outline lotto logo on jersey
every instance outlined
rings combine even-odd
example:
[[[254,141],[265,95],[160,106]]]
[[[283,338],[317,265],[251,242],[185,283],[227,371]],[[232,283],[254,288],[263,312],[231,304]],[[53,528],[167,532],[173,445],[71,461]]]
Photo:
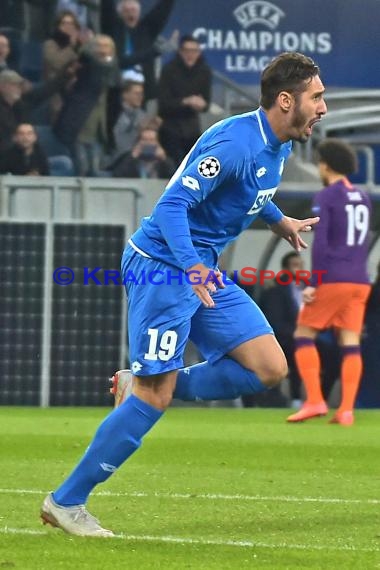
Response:
[[[201,160],[198,165],[198,171],[200,175],[206,178],[210,178],[214,177],[218,175],[220,171],[220,163],[218,159],[214,157],[208,157]]]
[[[275,193],[277,188],[270,188],[272,189],[260,190],[258,192],[254,203],[250,209],[247,213],[248,215],[252,215],[257,213],[271,200]]]

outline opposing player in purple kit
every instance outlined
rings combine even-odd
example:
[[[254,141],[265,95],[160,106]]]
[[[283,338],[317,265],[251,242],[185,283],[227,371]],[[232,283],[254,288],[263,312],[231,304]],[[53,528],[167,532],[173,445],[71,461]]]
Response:
[[[96,485],[108,479],[139,447],[144,436],[161,417],[174,396],[186,400],[227,399],[266,390],[281,381],[287,374],[286,359],[265,317],[256,304],[234,283],[224,284],[218,266],[218,258],[224,248],[258,217],[264,220],[274,232],[284,238],[298,251],[307,246],[298,232],[309,231],[319,218],[296,220],[285,216],[272,201],[292,146],[291,140],[306,142],[311,135],[313,126],[327,112],[323,96],[324,90],[318,68],[310,58],[298,53],[283,53],[274,59],[263,72],[261,80],[261,105],[259,109],[221,121],[207,130],[199,139],[181,164],[149,217],[143,219],[141,226],[131,237],[122,257],[122,273],[126,283],[128,306],[129,349],[132,370],[119,386],[118,406],[101,424],[82,459],[65,481],[43,501],[41,513],[43,521],[73,534],[88,536],[113,536],[112,532],[102,527],[85,507],[89,495]],[[190,337],[206,359],[204,363],[183,369],[183,352]],[[163,277],[160,285],[138,284],[135,279],[126,279],[131,272],[136,276],[154,272]]]
[[[362,373],[360,341],[367,299],[370,292],[369,277],[367,269],[371,205],[368,195],[349,181],[348,176],[354,173],[357,167],[357,159],[353,148],[339,140],[327,139],[318,146],[318,157],[320,176],[326,187],[315,196],[312,210],[322,218],[316,229],[312,250],[312,270],[325,270],[322,284],[318,285],[312,281],[312,287],[307,287],[303,293],[305,305],[300,311],[295,337],[296,346],[295,359],[306,390],[307,398],[301,410],[288,417],[288,422],[299,422],[327,414],[328,408],[321,391],[319,354],[315,345],[315,339],[319,331],[333,327],[337,332],[342,355],[341,375],[342,389],[342,399],[339,407],[330,422],[348,426],[354,423],[353,409]]]

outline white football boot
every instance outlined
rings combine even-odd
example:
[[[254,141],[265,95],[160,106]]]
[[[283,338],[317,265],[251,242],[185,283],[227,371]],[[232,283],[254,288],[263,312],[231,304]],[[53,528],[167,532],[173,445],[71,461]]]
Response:
[[[44,500],[41,510],[41,518],[44,524],[50,524],[51,526],[59,528],[69,534],[90,537],[115,537],[114,533],[110,530],[105,529],[101,527],[98,520],[88,512],[84,505],[68,507],[63,507],[56,504],[53,499],[50,493]]]
[[[123,369],[116,372],[110,380],[110,383],[112,383],[112,387],[110,389],[110,393],[114,395],[115,398],[114,405],[115,408],[119,407],[127,398],[132,392],[133,386],[133,376],[131,370],[127,369]]]

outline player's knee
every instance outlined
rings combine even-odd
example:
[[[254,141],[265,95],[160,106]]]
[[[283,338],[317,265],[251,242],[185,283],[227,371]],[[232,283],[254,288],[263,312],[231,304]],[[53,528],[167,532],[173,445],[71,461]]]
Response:
[[[134,393],[144,401],[156,408],[163,411],[168,407],[172,401],[176,376],[176,372],[171,372],[164,375],[154,375],[147,377],[138,377],[134,389]]]
[[[173,391],[170,389],[162,389],[156,390],[152,388],[148,388],[145,386],[137,385],[134,389],[134,394],[141,399],[155,408],[163,411],[170,406],[171,402],[173,398]]]
[[[148,403],[153,407],[159,410],[163,411],[167,409],[170,405],[172,400],[172,392],[160,391],[154,392],[156,391],[151,391],[148,397],[146,393],[144,395],[144,400]]]
[[[279,384],[282,380],[286,378],[288,373],[288,368],[287,363],[285,359],[275,362],[271,363],[264,367],[258,374],[261,381],[264,385],[270,388],[274,387]]]

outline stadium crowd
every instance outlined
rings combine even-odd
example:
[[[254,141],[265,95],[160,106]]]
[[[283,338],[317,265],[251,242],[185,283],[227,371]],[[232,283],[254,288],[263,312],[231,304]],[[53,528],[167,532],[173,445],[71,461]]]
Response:
[[[199,43],[191,36],[180,36],[177,30],[169,39],[161,35],[174,6],[176,0],[159,0],[148,10],[137,0],[3,0],[0,17],[0,148],[2,152],[0,174],[103,176],[155,178],[168,178],[201,133],[199,114],[208,109],[211,93],[211,69],[203,57]],[[29,133],[30,143],[21,142],[20,129]]]

